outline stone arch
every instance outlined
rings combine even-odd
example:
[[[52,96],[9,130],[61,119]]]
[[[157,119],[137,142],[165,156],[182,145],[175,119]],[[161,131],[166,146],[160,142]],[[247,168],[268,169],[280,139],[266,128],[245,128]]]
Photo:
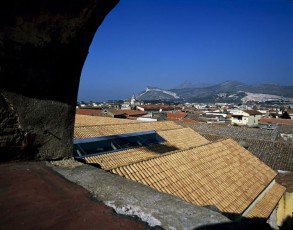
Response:
[[[0,2],[0,85],[1,103],[7,105],[1,107],[0,116],[9,118],[13,124],[14,139],[19,141],[14,143],[14,147],[18,149],[18,156],[25,157],[28,153],[22,147],[30,144],[32,149],[37,149],[32,158],[43,160],[64,158],[71,156],[75,108],[80,76],[83,65],[87,55],[90,44],[97,29],[105,17],[118,2],[118,0],[30,0],[26,1],[18,0]],[[14,142],[2,128],[0,134],[0,139],[6,140],[1,146],[0,157],[3,161],[3,152],[14,156],[11,152],[12,146],[7,148],[8,143]],[[0,119],[0,127],[5,126],[4,119]]]

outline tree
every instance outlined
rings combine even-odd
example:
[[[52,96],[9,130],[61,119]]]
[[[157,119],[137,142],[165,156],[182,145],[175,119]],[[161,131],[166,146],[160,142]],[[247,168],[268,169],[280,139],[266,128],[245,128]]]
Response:
[[[288,113],[287,111],[284,111],[280,117],[280,118],[285,119],[291,119],[291,118]]]

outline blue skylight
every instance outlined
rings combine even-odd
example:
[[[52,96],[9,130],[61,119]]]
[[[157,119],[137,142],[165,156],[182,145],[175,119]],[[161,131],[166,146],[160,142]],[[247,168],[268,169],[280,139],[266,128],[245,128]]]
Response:
[[[85,158],[83,157],[98,155],[116,151],[120,151],[125,149],[134,148],[151,145],[152,144],[156,144],[167,141],[159,135],[156,131],[146,131],[144,132],[140,132],[108,136],[91,138],[78,139],[74,140],[74,145],[73,156],[76,158]]]

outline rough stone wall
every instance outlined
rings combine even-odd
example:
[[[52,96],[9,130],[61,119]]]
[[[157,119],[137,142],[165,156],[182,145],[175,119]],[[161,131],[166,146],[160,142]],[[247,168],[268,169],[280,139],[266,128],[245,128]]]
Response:
[[[20,147],[24,138],[24,132],[20,129],[19,120],[17,114],[9,104],[4,96],[0,94],[0,153],[2,157],[2,159],[7,158],[9,159],[9,155],[14,157],[16,157],[18,151],[17,147]],[[10,152],[8,156],[7,152]]]
[[[117,4],[118,0],[10,0],[0,2],[0,107],[0,160],[6,159],[10,157],[32,158],[41,160],[62,158],[70,156],[72,148],[73,129],[75,108],[81,71],[92,39],[97,29],[110,10]],[[17,149],[17,154],[12,153]]]

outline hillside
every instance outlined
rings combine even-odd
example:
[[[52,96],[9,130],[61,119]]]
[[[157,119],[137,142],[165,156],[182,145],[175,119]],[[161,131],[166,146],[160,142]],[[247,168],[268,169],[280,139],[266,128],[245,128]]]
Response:
[[[226,81],[219,84],[210,85],[208,84],[192,84],[185,82],[180,85],[176,88],[168,90],[156,88],[157,87],[147,87],[145,91],[141,92],[138,96],[139,99],[144,100],[155,100],[178,101],[201,102],[208,102],[212,103],[217,102],[226,102],[230,103],[233,102],[237,103],[242,102],[256,101],[263,102],[286,102],[293,103],[293,86],[284,86],[273,84],[259,84],[251,85],[236,81]]]

